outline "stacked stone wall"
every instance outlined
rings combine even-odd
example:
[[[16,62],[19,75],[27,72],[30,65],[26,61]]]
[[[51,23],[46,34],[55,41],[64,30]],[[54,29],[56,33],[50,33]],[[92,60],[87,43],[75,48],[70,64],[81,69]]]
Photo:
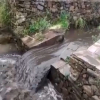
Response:
[[[100,100],[100,40],[98,41],[86,50],[74,52],[70,57],[69,61],[67,62],[61,60],[53,64],[52,65],[51,71],[50,76],[51,74],[51,80],[54,84],[58,91],[63,94],[64,98],[64,100]]]
[[[90,21],[92,20],[93,21],[89,24],[93,24],[93,23],[97,24],[100,22],[98,22],[100,15],[100,1],[98,0],[56,0],[58,1],[52,0],[11,0],[9,1],[10,3],[13,14],[13,21],[12,19],[13,24],[12,26],[17,30],[22,30],[26,27],[30,25],[33,21],[40,17],[43,18],[46,16],[47,16],[53,21],[54,19],[55,21],[57,17],[58,18],[62,11],[65,11],[66,13],[70,13],[71,16],[70,17],[74,20],[71,20],[72,22],[80,17],[84,18],[85,20]]]
[[[100,48],[99,45],[100,41],[98,41],[87,50],[86,51],[82,51],[74,53],[70,58],[70,62],[69,63],[71,67],[70,71],[71,71],[70,77],[74,80],[75,84],[77,84],[80,89],[81,89],[82,93],[82,97],[86,100],[99,100],[100,98],[100,61],[99,54],[100,56],[99,52]]]

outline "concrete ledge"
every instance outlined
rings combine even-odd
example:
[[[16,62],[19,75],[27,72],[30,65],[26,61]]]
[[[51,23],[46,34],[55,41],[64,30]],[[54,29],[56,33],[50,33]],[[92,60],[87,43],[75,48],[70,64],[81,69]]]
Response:
[[[57,43],[62,42],[64,39],[64,34],[62,33],[56,33],[52,31],[45,33],[45,37],[43,41],[36,41],[36,39],[34,38],[29,36],[22,38],[23,43],[29,48],[37,48],[47,46],[53,45]]]

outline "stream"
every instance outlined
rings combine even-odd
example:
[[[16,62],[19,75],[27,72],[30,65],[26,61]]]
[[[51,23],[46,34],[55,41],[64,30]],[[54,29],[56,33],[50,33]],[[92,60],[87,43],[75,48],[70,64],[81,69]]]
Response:
[[[92,43],[93,45],[92,35],[99,35],[99,31],[95,29],[93,30],[86,31],[84,30],[71,30],[66,33],[64,42],[60,44],[56,44],[52,46],[39,48],[37,49],[33,49],[28,51],[21,56],[19,53],[15,53],[11,54],[11,51],[6,52],[5,54],[2,54],[2,52],[0,52],[0,89],[0,98],[6,98],[5,100],[12,100],[7,98],[12,98],[19,97],[17,96],[13,97],[12,92],[9,93],[11,94],[5,94],[9,92],[6,91],[10,91],[9,88],[10,86],[10,88],[14,86],[15,87],[21,87],[22,89],[29,90],[32,92],[32,97],[35,99],[25,99],[23,96],[23,99],[24,100],[63,100],[62,94],[58,93],[55,89],[51,82],[47,79],[46,80],[50,67],[50,65],[59,59],[59,58],[69,56],[74,52],[78,50],[82,50],[88,48]],[[18,99],[18,100],[22,100],[22,99]],[[15,94],[17,95],[15,91]],[[8,53],[10,52],[10,54]],[[15,98],[14,100],[16,100]]]

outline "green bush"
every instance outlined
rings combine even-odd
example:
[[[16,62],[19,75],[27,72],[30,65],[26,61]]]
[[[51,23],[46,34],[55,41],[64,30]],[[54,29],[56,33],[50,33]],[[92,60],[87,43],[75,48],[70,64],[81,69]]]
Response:
[[[48,22],[46,18],[41,18],[43,19],[38,19],[40,20],[36,21],[31,25],[30,25],[29,29],[29,33],[44,32],[43,31],[49,28],[47,27],[50,27],[50,23],[49,20]]]
[[[7,1],[6,0],[2,0],[0,3],[0,22],[1,26],[5,26],[9,25],[11,21],[10,17],[10,13],[9,8],[7,4]]]
[[[62,28],[67,29],[69,29],[70,23],[69,19],[70,15],[71,14],[67,14],[67,13],[63,11],[63,13],[62,11],[59,19],[59,20],[62,26]]]
[[[75,22],[75,27],[78,28],[84,28],[86,25],[86,21],[81,17],[79,17]]]

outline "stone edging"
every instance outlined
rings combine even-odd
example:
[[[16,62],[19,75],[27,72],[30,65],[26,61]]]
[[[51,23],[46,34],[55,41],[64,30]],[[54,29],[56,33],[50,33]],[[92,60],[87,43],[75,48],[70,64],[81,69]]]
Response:
[[[60,60],[55,63],[51,65],[50,78],[51,82],[52,81],[59,92],[62,93],[65,99],[76,100],[100,100],[100,66],[100,52],[99,54],[100,48],[100,40],[98,41],[86,50],[75,52],[71,55],[68,63],[67,64],[64,60]]]

